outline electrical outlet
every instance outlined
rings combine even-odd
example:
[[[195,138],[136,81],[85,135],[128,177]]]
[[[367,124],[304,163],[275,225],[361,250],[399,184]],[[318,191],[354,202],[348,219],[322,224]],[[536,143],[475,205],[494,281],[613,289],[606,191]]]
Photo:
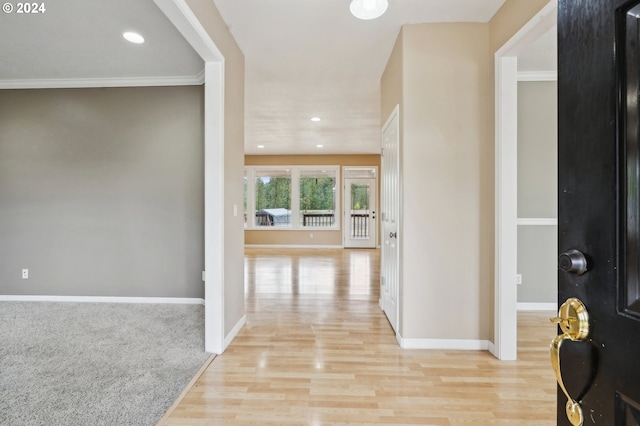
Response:
[[[22,279],[28,279],[29,277],[29,270],[27,269],[22,269]]]
[[[313,239],[314,237],[313,233],[310,233],[309,236],[310,239]]]
[[[516,284],[518,285],[522,284],[522,276],[521,274],[517,274],[516,277]]]

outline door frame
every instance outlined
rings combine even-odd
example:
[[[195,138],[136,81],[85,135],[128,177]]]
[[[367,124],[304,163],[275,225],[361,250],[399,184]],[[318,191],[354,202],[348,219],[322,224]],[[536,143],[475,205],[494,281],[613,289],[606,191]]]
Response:
[[[495,53],[495,219],[494,342],[489,351],[500,360],[515,360],[517,356],[517,289],[516,285],[517,265],[517,77],[517,55],[556,24],[557,10],[556,0],[551,0]]]
[[[204,302],[205,312],[204,336],[206,352],[221,354],[230,342],[225,342],[224,325],[224,199],[224,81],[225,61],[224,57],[185,0],[153,0],[154,2],[203,60],[205,64],[204,75],[204,198],[205,209],[204,230],[204,270],[203,277],[205,292]]]

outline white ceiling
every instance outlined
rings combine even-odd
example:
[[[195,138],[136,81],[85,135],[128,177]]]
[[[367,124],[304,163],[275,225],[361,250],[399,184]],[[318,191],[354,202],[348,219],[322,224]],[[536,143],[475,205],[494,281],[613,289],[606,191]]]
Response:
[[[35,14],[0,13],[0,87],[23,85],[29,87],[48,86],[55,85],[51,79],[122,79],[167,77],[192,78],[200,74],[203,68],[203,62],[158,8],[152,0],[56,0],[45,3],[45,13]],[[138,46],[125,41],[121,34],[126,31],[137,31],[146,38],[146,43]]]
[[[254,154],[379,153],[380,79],[401,26],[408,23],[478,21],[487,22],[505,0],[391,0],[386,14],[376,20],[360,21],[349,13],[349,0],[214,0],[245,55],[246,74],[245,153]],[[321,116],[322,122],[314,123],[309,120],[313,116]],[[322,143],[323,149],[315,148]]]
[[[349,0],[214,0],[245,56],[246,74],[245,103],[245,152],[249,154],[379,153],[380,97],[379,85],[381,76],[401,26],[405,24],[432,22],[487,22],[505,0],[391,0],[387,13],[375,21],[360,21],[350,15]],[[54,87],[66,85],[55,80],[107,81],[132,81],[136,84],[155,84],[168,78],[178,81],[196,81],[201,74],[203,62],[151,0],[58,0],[45,3],[46,12],[36,15],[0,14],[0,87]],[[555,63],[541,66],[542,61],[555,60],[555,32],[540,42],[537,53],[525,53],[519,57],[520,70],[542,70],[555,67]],[[139,31],[148,41],[142,45],[129,44],[120,35],[127,30]],[[310,122],[312,116],[322,117],[321,123]]]

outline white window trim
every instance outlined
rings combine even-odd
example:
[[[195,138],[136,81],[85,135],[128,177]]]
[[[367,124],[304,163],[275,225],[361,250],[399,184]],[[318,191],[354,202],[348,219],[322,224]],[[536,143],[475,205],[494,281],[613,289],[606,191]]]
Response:
[[[340,190],[341,174],[339,165],[307,165],[303,166],[277,165],[267,165],[263,166],[245,166],[245,170],[247,179],[247,218],[245,230],[276,231],[337,231],[341,230],[341,205]],[[283,227],[255,226],[255,172],[259,170],[275,170],[280,169],[290,171],[291,187],[291,226]],[[319,169],[331,171],[335,173],[334,216],[334,225],[330,227],[324,226],[301,226],[300,221],[300,175],[302,170],[319,170]]]

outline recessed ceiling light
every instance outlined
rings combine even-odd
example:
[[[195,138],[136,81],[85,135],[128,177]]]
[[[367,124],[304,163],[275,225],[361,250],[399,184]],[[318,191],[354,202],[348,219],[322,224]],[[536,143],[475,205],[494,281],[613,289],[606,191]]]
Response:
[[[322,120],[321,119],[320,117],[312,117],[310,120],[314,122],[318,122]]]
[[[263,149],[266,147],[263,145],[258,145],[257,148],[259,149]]]
[[[388,7],[388,0],[352,0],[350,7],[351,12],[356,18],[364,20],[368,20],[375,19],[379,17],[385,13]]]
[[[128,41],[132,43],[139,44],[141,44],[145,42],[145,40],[143,36],[135,32],[125,32],[124,34],[123,32],[123,37]]]
[[[316,144],[316,148],[323,148],[323,145],[322,144],[318,144],[317,146]]]

